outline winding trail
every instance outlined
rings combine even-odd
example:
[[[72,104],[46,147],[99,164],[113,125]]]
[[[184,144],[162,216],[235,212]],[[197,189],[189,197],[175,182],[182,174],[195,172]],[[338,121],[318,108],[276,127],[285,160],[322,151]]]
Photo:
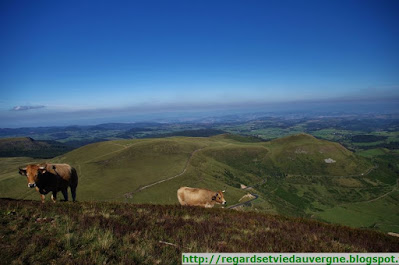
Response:
[[[198,152],[204,149],[206,147],[202,147],[204,148],[197,149],[191,153],[191,154],[185,165],[184,169],[178,174],[171,177],[166,178],[147,185],[141,187],[134,191],[126,193],[124,195],[125,198],[132,198],[133,194],[140,192],[146,189],[164,182],[171,180],[180,176],[186,173],[188,167],[194,155]]]
[[[399,179],[397,179],[397,185],[390,191],[376,198],[364,201],[354,202],[352,204],[373,202],[383,198],[396,191],[397,189],[398,191],[399,185]]]
[[[225,208],[229,209],[233,209],[238,207],[244,205],[251,203],[253,201],[258,199],[259,195],[252,193],[248,193],[251,194],[253,197],[254,195],[254,198],[250,200],[243,202],[227,207]]]
[[[81,180],[83,176],[83,174],[81,168],[81,163],[89,163],[96,160],[96,159],[107,156],[114,153],[120,152],[127,149],[132,146],[138,144],[136,143],[128,145],[124,145],[115,143],[112,143],[112,145],[120,146],[124,148],[113,151],[110,152],[96,157],[80,163],[76,163],[78,170],[79,176],[79,180]]]
[[[84,163],[92,162],[93,161],[99,158],[107,156],[114,153],[120,152],[130,147],[139,144],[137,143],[136,143],[128,145],[124,145],[120,144],[112,143],[112,145],[120,146],[124,148],[120,149],[104,154],[88,160],[83,162]]]
[[[236,204],[232,205],[228,207],[225,208],[229,209],[233,209],[238,207],[244,205],[248,204],[258,199],[259,195],[258,195],[254,193],[248,193],[253,196],[254,196],[254,198],[250,200]],[[241,190],[247,190],[255,188],[255,187],[263,184],[266,183],[266,179],[264,179],[264,180],[257,184],[253,186],[249,186]]]
[[[339,178],[356,177],[362,177],[366,176],[374,170],[378,168],[378,165],[374,165],[374,166],[368,169],[364,172],[359,174],[350,175],[340,176],[329,176],[327,177],[335,178]],[[299,177],[304,175],[292,174],[287,174],[290,176],[295,177]],[[315,177],[324,177],[327,175],[310,175],[308,176]]]
[[[193,151],[190,156],[185,165],[184,169],[179,174],[160,180],[144,186],[140,187],[134,191],[126,193],[123,195],[126,199],[131,198],[135,194],[149,188],[162,183],[176,178],[186,173],[189,165],[194,155],[198,152],[202,150],[207,147],[203,147]],[[139,143],[127,145],[112,143],[114,145],[122,147],[121,149],[110,152],[91,159],[83,163],[91,162],[99,158],[115,153],[120,152],[133,146]],[[259,195],[254,193],[249,192],[250,196],[251,195],[255,197],[247,201],[241,202],[225,208],[229,209],[233,209],[245,205],[247,205],[259,198]],[[342,176],[330,176],[333,177],[358,177],[362,176],[362,177],[366,176],[374,170],[378,168],[378,165],[374,165],[374,166],[370,168],[363,173],[354,175]],[[390,194],[395,191],[399,188],[399,178],[398,180],[397,186],[392,190],[376,198],[366,201],[358,202],[354,202],[356,203],[371,202],[376,201]],[[261,182],[253,186],[249,186],[241,190],[248,190],[256,187],[265,183],[266,179]],[[23,197],[29,196],[29,192],[28,192],[24,194],[23,193]],[[81,172],[80,164],[78,166]],[[230,143],[226,145],[232,145]],[[290,176],[296,176],[295,174]]]
[[[233,209],[250,203],[258,199],[259,195],[258,195],[254,193],[248,193],[253,196],[254,196],[254,198],[250,200],[240,203],[227,207],[225,208],[229,209]],[[358,202],[354,202],[357,203],[372,202],[380,199],[386,196],[395,191],[399,188],[399,180],[398,178],[396,187],[392,190],[376,198],[366,201]],[[339,176],[331,176],[334,177],[354,177],[365,176],[372,172],[373,170],[378,168],[378,165],[375,165],[371,168],[370,168],[363,173],[357,175]],[[246,188],[242,190],[247,190],[263,184],[266,182],[266,179],[261,182],[253,186],[246,187]],[[292,175],[290,176],[294,176],[296,175]]]

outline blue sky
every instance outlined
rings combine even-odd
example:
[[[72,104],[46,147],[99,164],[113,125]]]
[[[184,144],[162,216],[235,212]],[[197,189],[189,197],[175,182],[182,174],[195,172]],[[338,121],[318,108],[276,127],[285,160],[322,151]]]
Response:
[[[254,105],[258,107],[292,102],[327,101],[386,101],[397,105],[399,94],[399,2],[382,0],[370,1],[142,1],[21,1],[5,0],[0,2],[0,127],[66,123],[77,123],[87,115],[93,123],[96,118],[110,121],[124,115],[126,122],[138,115],[168,111],[204,110],[223,108],[248,108]]]

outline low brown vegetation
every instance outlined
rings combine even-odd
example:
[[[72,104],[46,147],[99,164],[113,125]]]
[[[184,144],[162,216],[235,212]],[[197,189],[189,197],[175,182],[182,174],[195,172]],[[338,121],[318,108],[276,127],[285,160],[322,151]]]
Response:
[[[191,207],[150,205],[139,205],[123,203],[101,203],[97,202],[44,204],[34,201],[21,201],[0,199],[0,219],[1,223],[0,238],[0,259],[2,264],[109,264],[180,264],[181,252],[399,252],[399,238],[373,231],[328,224],[306,219],[284,217],[252,212],[240,212],[224,209],[207,209]]]

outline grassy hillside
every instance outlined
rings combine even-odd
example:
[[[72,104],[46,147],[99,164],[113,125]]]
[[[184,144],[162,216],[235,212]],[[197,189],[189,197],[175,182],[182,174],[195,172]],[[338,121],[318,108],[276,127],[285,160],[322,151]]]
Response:
[[[0,139],[0,157],[27,157],[46,158],[50,158],[66,153],[72,149],[64,144],[54,141],[37,141],[29,137],[21,137],[19,138],[12,138]]]
[[[192,207],[149,205],[135,205],[123,203],[106,203],[92,202],[45,204],[33,201],[20,201],[0,200],[0,221],[2,225],[0,247],[0,260],[5,264],[163,264],[181,264],[181,252],[399,252],[399,238],[372,231],[327,224],[305,219],[291,218],[252,212],[245,213],[223,209],[204,209]]]
[[[346,176],[360,174],[371,167],[370,162],[357,156],[338,143],[335,143],[324,140],[319,140],[308,134],[300,134],[298,135],[290,136],[274,140],[270,142],[270,148],[273,149],[272,159],[279,168],[283,169],[285,173],[297,175],[323,175]],[[325,159],[331,159],[331,163],[327,163]]]
[[[259,194],[259,198],[243,208],[271,213],[315,218],[326,221],[344,223],[360,227],[371,227],[385,231],[398,231],[399,227],[393,225],[399,222],[399,211],[397,193],[391,191],[396,190],[397,168],[397,159],[371,159],[356,155],[339,144],[317,139],[310,135],[302,134],[264,142],[251,138],[236,137],[228,134],[211,137],[177,137],[157,139],[123,140],[102,142],[88,145],[48,161],[55,162],[69,163],[77,169],[79,176],[78,201],[123,201],[136,203],[177,204],[176,192],[179,187],[184,186],[207,188],[214,190],[228,189],[225,195],[229,207],[237,203],[248,192]],[[21,160],[21,164],[4,160],[0,165],[0,196],[21,199],[39,199],[38,193],[26,187],[26,179],[17,173],[17,167],[31,161]],[[373,207],[364,207],[362,212],[350,207],[373,201],[384,204],[393,211],[384,213]],[[240,184],[254,187],[249,190],[240,189]],[[362,222],[365,214],[371,214],[367,222]],[[351,221],[346,220],[346,215],[351,216]],[[335,214],[335,208],[340,214]],[[343,207],[346,211],[339,210]]]

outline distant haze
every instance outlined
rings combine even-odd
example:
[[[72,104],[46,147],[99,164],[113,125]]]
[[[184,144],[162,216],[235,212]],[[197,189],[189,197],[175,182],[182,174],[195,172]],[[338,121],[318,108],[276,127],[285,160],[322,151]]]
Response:
[[[26,112],[18,112],[17,116],[14,112],[7,112],[1,116],[2,123],[0,128],[8,128],[71,125],[93,125],[101,123],[118,122],[140,122],[144,121],[167,122],[174,122],[195,121],[208,118],[210,120],[217,117],[217,120],[222,121],[224,116],[233,115],[249,115],[255,113],[266,116],[273,115],[281,116],[292,115],[302,115],[310,117],[319,115],[324,116],[334,116],[360,114],[399,114],[398,108],[399,104],[398,100],[384,101],[359,101],[333,102],[329,101],[303,102],[294,102],[276,103],[224,105],[223,104],[207,105],[206,107],[197,105],[175,106],[163,105],[165,106],[144,106],[115,109],[93,109],[70,111],[66,112],[61,110],[57,111],[37,110]]]

